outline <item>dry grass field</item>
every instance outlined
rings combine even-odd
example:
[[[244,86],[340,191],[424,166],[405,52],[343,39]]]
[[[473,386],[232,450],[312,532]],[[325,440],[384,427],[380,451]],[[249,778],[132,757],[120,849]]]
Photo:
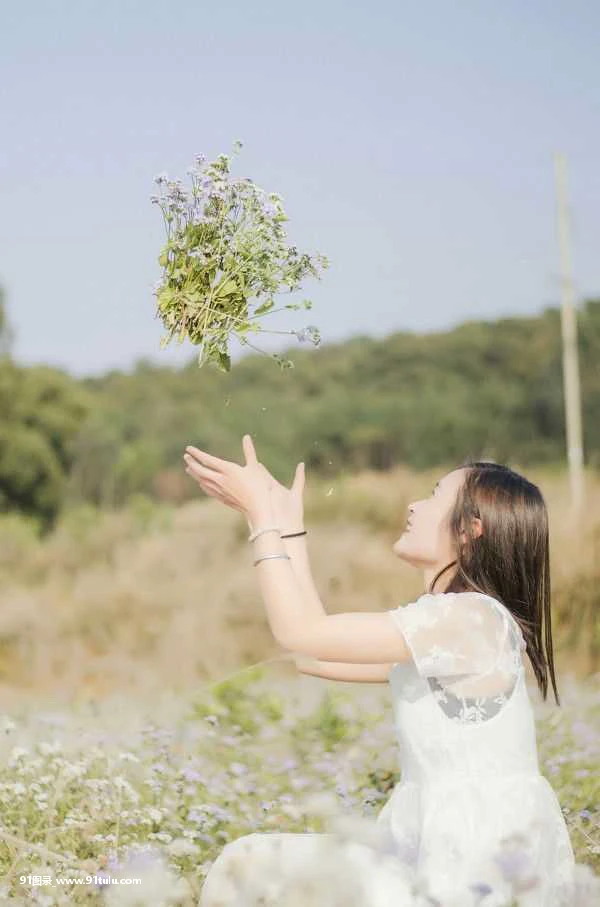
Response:
[[[172,510],[142,499],[127,511],[103,515],[85,507],[67,514],[50,537],[40,543],[12,518],[0,519],[0,695],[56,689],[101,696],[111,690],[186,689],[283,653],[272,639],[260,597],[244,517],[198,491],[197,501]],[[403,530],[409,502],[429,493],[430,486],[445,470],[414,475],[400,468],[389,473],[364,473],[324,484],[307,474],[305,498],[305,523],[313,574],[327,612],[386,609],[407,602],[422,592],[422,575],[396,558],[391,547]],[[570,514],[568,476],[531,470],[524,473],[539,485],[547,502],[550,518],[555,662],[559,670],[571,669],[582,677],[600,669],[600,477],[588,472],[584,511],[575,521]]]

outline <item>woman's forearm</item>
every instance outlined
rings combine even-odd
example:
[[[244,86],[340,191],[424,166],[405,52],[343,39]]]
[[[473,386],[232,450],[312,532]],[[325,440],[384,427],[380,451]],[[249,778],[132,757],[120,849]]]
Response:
[[[285,551],[290,557],[290,561],[294,574],[300,587],[307,612],[315,616],[322,616],[326,613],[314,581],[309,559],[306,536],[300,536],[296,538],[282,539]],[[285,529],[281,531],[300,531],[303,527],[292,530]]]
[[[286,649],[297,650],[298,641],[305,633],[308,625],[327,617],[316,591],[310,592],[299,578],[293,564],[294,557],[298,564],[300,576],[305,578],[307,557],[302,561],[302,548],[294,554],[290,548],[289,557],[284,560],[271,556],[288,553],[285,546],[296,539],[281,539],[278,531],[270,531],[259,535],[252,543],[256,574],[271,631],[277,642]],[[249,524],[257,529],[280,525],[267,504],[249,515]]]
[[[298,653],[294,653],[295,664],[300,673],[331,680],[359,683],[389,683],[389,674],[394,664],[382,664],[332,662],[324,661]]]

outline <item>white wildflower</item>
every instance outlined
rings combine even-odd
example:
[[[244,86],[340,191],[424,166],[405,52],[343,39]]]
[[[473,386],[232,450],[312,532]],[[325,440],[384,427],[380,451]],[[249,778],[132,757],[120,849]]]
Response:
[[[197,856],[200,851],[199,847],[191,841],[184,837],[181,837],[173,840],[168,846],[167,849],[170,854],[177,856]]]
[[[60,751],[61,751],[62,747],[61,743],[59,741],[55,741],[51,743],[43,741],[39,743],[40,752],[45,755],[51,755]]]
[[[107,886],[105,893],[105,907],[172,907],[189,903],[190,888],[187,882],[171,871],[162,855],[157,853],[142,853],[133,855],[125,862],[121,871],[111,875],[124,879],[141,879],[140,883]]]
[[[24,757],[30,754],[30,750],[24,747],[16,746],[12,748],[10,754],[10,758],[14,760]]]

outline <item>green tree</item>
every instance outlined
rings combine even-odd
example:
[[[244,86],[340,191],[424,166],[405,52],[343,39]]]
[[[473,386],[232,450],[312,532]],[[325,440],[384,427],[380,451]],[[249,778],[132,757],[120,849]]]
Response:
[[[6,294],[4,289],[0,284],[0,360],[10,356],[10,354],[15,336],[15,333],[8,320],[6,305]]]
[[[71,465],[70,445],[93,401],[89,394],[72,378],[60,371],[46,366],[21,367],[10,360],[2,360],[0,364],[0,410],[2,417],[0,428],[0,509],[4,511],[19,510],[26,514],[39,517],[45,527],[51,525],[61,508],[66,478]]]

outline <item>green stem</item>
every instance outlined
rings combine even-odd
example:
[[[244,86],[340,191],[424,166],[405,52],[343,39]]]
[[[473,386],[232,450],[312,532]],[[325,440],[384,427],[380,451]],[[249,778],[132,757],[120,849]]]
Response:
[[[207,304],[204,304],[204,308],[208,311],[224,316],[226,318],[243,323],[243,319],[240,318],[231,314],[226,313],[214,308]],[[294,331],[268,331],[267,329],[266,333],[292,334]],[[271,312],[266,312],[256,318],[259,319],[263,317],[267,314],[271,314]],[[203,330],[203,334],[206,328],[206,318]],[[278,309],[277,311],[281,311],[284,309]]]

